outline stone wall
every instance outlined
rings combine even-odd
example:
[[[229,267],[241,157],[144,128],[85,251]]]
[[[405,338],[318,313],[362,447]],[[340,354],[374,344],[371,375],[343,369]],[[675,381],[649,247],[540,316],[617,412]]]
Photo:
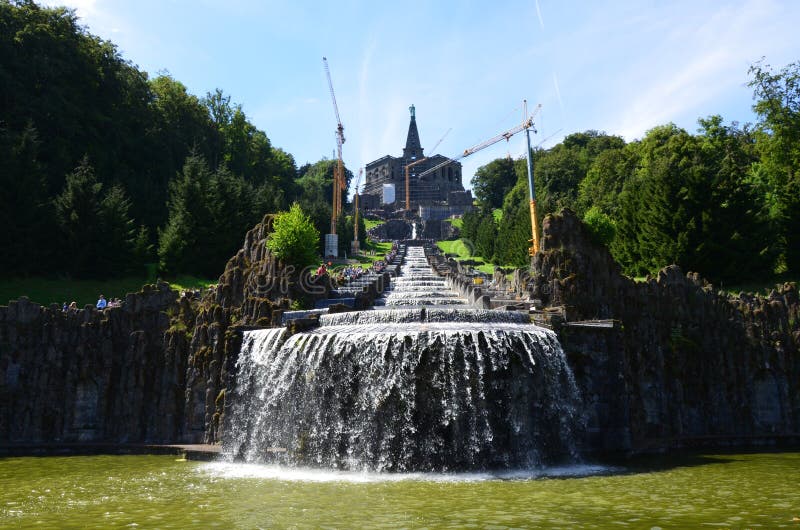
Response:
[[[116,442],[169,441],[177,439],[182,431],[184,378],[186,370],[185,335],[170,329],[170,314],[179,315],[182,310],[175,293],[164,283],[127,296],[123,307],[99,311],[92,307],[64,312],[56,304],[44,308],[23,298],[0,308],[0,443],[105,441]]]
[[[592,447],[619,450],[643,450],[692,445],[698,443],[739,443],[796,436],[800,431],[800,311],[796,284],[780,285],[766,297],[743,294],[736,296],[717,291],[695,273],[684,274],[676,265],[665,268],[657,276],[639,284],[624,276],[605,248],[594,243],[582,223],[569,211],[546,217],[543,226],[542,251],[534,257],[532,276],[516,275],[514,281],[547,304],[563,306],[567,322],[594,319],[614,319],[611,327],[565,325],[556,326],[585,396]]]
[[[307,271],[297,271],[275,260],[264,246],[273,222],[269,215],[245,236],[243,248],[228,262],[217,286],[209,290],[201,300],[180,296],[166,284],[145,287],[142,292],[128,295],[123,307],[99,311],[92,307],[64,312],[56,304],[45,308],[24,298],[0,307],[0,443],[139,442],[215,442],[220,439],[226,387],[235,367],[241,339],[240,327],[279,325],[281,313],[293,299],[312,308],[315,298],[327,298],[331,286],[311,280]]]

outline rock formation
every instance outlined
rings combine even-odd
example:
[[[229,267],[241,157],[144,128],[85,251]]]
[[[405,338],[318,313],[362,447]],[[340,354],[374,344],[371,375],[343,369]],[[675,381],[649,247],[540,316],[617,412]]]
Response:
[[[175,292],[166,284],[145,287],[142,292],[128,295],[123,307],[98,311],[93,306],[64,312],[56,303],[45,308],[24,298],[0,307],[0,437],[0,442],[163,441],[178,439],[182,430],[183,416],[182,399],[186,369],[185,331],[170,328],[169,314],[179,316],[182,310]]]
[[[796,284],[779,285],[768,297],[719,293],[695,274],[685,274],[672,265],[641,284],[626,278],[603,246],[596,245],[576,216],[567,211],[545,218],[541,251],[533,260],[533,273],[515,272],[511,285],[547,305],[564,307],[552,320],[576,377],[586,411],[586,448],[622,451],[659,449],[703,443],[728,445],[777,440],[800,433],[800,304]],[[145,287],[142,292],[128,295],[122,308],[61,311],[59,306],[42,307],[23,298],[0,308],[0,443],[93,441],[112,442],[216,442],[221,440],[226,392],[235,377],[242,328],[278,325],[290,299],[311,308],[314,299],[327,297],[331,287],[275,260],[264,246],[273,221],[269,215],[246,235],[243,248],[228,262],[218,284],[199,299],[180,297],[165,284]],[[481,290],[465,283],[462,287],[477,300]],[[592,319],[606,319],[602,324],[585,324]]]
[[[525,283],[530,295],[550,305],[563,306],[567,325],[556,326],[585,397],[589,418],[590,444],[596,448],[645,450],[708,443],[747,443],[800,433],[800,308],[796,284],[780,285],[765,298],[744,293],[737,296],[717,291],[695,273],[684,274],[677,266],[670,266],[639,284],[624,276],[604,246],[596,245],[579,219],[569,211],[545,217],[541,252],[533,258],[533,272],[529,278],[515,276],[516,282]],[[612,327],[569,325],[570,320],[613,319]]]

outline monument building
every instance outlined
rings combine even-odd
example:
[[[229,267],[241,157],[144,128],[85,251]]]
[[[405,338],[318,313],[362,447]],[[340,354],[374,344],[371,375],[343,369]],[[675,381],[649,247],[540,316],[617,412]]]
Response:
[[[438,154],[426,158],[421,144],[415,116],[415,108],[412,104],[410,111],[410,120],[406,142],[402,155],[398,157],[387,155],[367,164],[364,188],[360,198],[363,209],[372,209],[386,207],[391,210],[406,210],[406,182],[405,169],[407,165],[419,162],[409,169],[409,209],[416,213],[423,219],[443,219],[455,214],[460,215],[472,208],[472,196],[470,191],[464,189],[462,182],[462,167],[460,163]],[[437,168],[433,171],[423,175],[430,168]]]

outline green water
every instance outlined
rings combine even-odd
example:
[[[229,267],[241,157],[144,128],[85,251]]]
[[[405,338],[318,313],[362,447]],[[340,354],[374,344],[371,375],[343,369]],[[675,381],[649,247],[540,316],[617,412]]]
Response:
[[[0,527],[83,528],[131,527],[150,528],[514,528],[618,528],[783,527],[800,528],[800,453],[696,456],[667,462],[652,460],[615,468],[611,474],[577,477],[493,479],[475,475],[438,475],[396,476],[291,472],[260,466],[211,464],[182,461],[163,456],[117,456],[14,458],[0,459]],[[557,474],[598,471],[582,467],[552,470]]]

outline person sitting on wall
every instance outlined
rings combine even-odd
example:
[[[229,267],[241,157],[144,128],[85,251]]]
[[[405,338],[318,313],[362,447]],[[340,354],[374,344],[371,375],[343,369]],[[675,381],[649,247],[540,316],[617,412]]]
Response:
[[[98,300],[96,304],[97,309],[101,310],[106,308],[108,304],[103,294],[100,294]]]

